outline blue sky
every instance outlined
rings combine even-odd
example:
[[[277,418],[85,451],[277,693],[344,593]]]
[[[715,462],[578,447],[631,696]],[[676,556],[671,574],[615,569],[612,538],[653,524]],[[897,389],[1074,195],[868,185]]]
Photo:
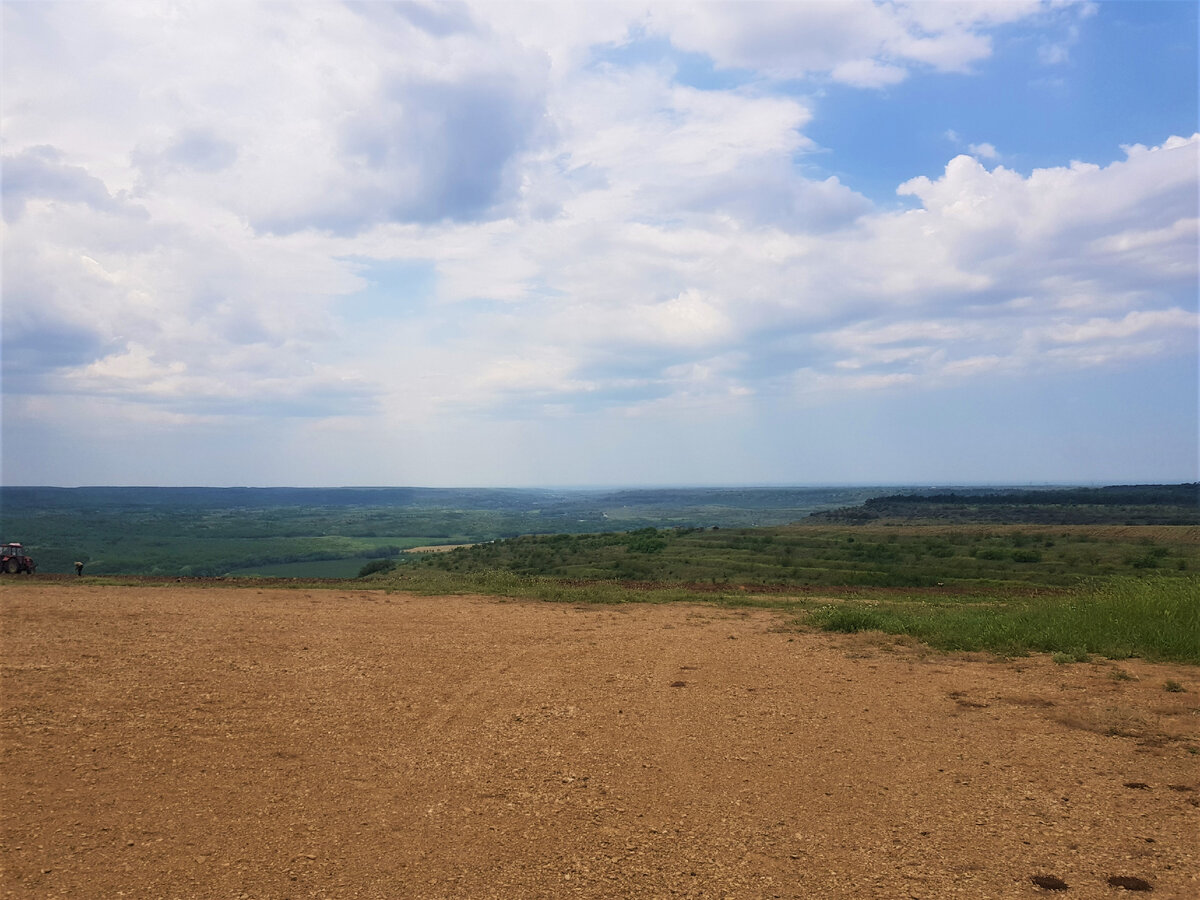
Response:
[[[3,3],[3,484],[538,485],[1137,482],[1198,480],[1198,7],[1194,2],[845,3],[419,3]]]

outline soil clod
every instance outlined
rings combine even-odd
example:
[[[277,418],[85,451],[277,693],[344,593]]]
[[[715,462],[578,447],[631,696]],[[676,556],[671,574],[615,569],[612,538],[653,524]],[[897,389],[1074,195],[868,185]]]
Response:
[[[1053,875],[1035,875],[1031,877],[1031,881],[1040,888],[1051,891],[1066,891],[1069,886],[1065,881]]]
[[[1131,891],[1139,891],[1148,892],[1153,890],[1153,886],[1146,880],[1133,876],[1115,876],[1108,876],[1107,882],[1110,886],[1120,888]]]

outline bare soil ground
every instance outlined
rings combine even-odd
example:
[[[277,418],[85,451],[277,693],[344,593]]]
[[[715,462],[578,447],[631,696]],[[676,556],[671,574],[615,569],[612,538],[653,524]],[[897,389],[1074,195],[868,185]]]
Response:
[[[1066,898],[1116,898],[1145,883],[1159,897],[1200,898],[1200,671],[1132,661],[1058,666],[1043,656],[1010,661],[942,656],[876,636],[847,638],[789,630],[778,615],[705,606],[570,606],[469,597],[434,598],[351,590],[93,585],[35,578],[0,586],[3,664],[0,886],[7,897],[270,898],[547,898],[551,897],[1018,898],[1051,894],[1032,879],[1067,884]]]

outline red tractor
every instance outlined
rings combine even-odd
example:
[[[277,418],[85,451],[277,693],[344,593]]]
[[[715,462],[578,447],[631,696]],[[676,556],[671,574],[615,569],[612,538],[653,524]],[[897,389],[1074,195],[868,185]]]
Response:
[[[20,543],[9,543],[0,547],[0,571],[7,574],[16,574],[23,573],[32,575],[36,569],[36,564],[31,557],[25,555],[23,547]]]

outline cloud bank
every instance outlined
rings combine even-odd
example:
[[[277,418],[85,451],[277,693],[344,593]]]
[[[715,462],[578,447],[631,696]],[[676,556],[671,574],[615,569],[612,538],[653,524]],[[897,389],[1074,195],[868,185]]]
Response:
[[[987,379],[1033,379],[1074,372],[1105,372],[1196,352],[1198,135],[1165,133],[1156,144],[1113,147],[1108,158],[1017,169],[986,142],[898,185],[893,199],[871,198],[822,166],[828,152],[810,136],[823,85],[878,92],[916,78],[970,78],[1006,27],[1082,21],[1092,10],[1030,3],[862,4],[683,5],[203,4],[198,6],[16,3],[5,6],[3,349],[6,439],[19,460],[35,448],[11,436],[33,421],[62,433],[98,418],[106,429],[189,428],[202,443],[241,422],[397,441],[410,434],[569,421],[586,434],[600,421],[781,414],[868,393],[935,391]],[[361,479],[412,481],[377,458]],[[711,85],[680,74],[692,59],[705,60]],[[1066,49],[1043,60],[1062,66]]]

